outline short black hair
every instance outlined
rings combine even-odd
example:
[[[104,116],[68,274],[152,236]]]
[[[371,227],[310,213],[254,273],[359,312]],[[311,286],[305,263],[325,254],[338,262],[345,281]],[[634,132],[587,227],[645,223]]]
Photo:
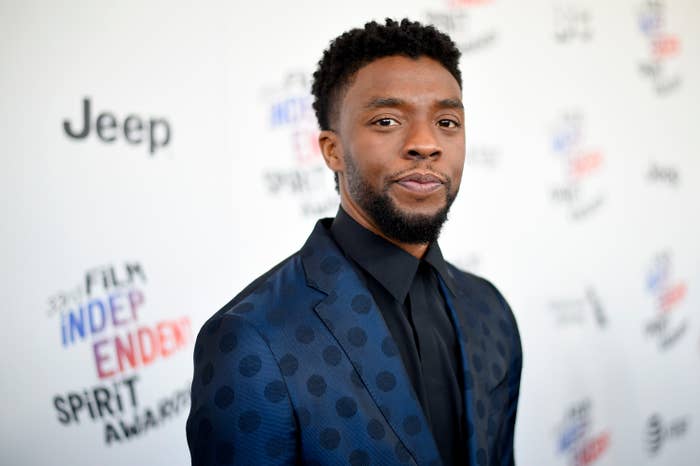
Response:
[[[324,52],[317,69],[313,74],[312,93],[314,97],[313,107],[321,130],[330,130],[332,117],[337,111],[338,98],[342,93],[343,88],[359,69],[377,59],[389,56],[401,55],[416,59],[422,56],[426,56],[439,62],[454,76],[461,89],[462,85],[461,74],[458,66],[461,53],[449,36],[441,32],[431,25],[426,25],[404,18],[400,22],[387,18],[384,25],[371,20],[361,28],[351,29],[333,40]]]

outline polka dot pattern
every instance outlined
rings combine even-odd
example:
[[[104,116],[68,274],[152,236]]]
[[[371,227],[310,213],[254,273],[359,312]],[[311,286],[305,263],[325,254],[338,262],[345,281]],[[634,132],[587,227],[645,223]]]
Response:
[[[247,377],[252,377],[256,375],[260,370],[262,365],[259,356],[255,355],[246,355],[241,361],[239,365],[239,371],[242,376]]]
[[[357,405],[353,398],[347,397],[343,397],[338,399],[336,403],[336,411],[338,415],[343,418],[349,418],[355,415],[357,411]]]
[[[386,371],[382,371],[377,375],[376,382],[379,389],[384,392],[388,392],[394,389],[396,385],[396,379],[393,373]]]
[[[320,434],[320,443],[323,448],[327,450],[335,450],[338,446],[340,442],[340,435],[339,431],[333,428],[327,428],[322,430]]]
[[[296,357],[291,354],[287,353],[280,359],[279,364],[280,370],[283,376],[290,377],[294,375],[299,367],[299,363]]]
[[[349,460],[351,466],[370,466],[370,459],[369,455],[366,451],[357,449],[353,451],[350,455]]]
[[[340,349],[337,346],[331,345],[325,348],[322,355],[324,360],[328,365],[333,366],[337,366],[340,362],[342,358],[342,354]]]
[[[395,357],[398,353],[398,349],[395,342],[393,338],[388,336],[383,340],[381,345],[382,351],[385,355],[389,357]]]
[[[216,392],[215,398],[215,402],[216,406],[220,409],[225,409],[229,407],[233,403],[234,399],[234,392],[232,388],[226,385],[219,388]]]
[[[314,331],[310,327],[303,325],[297,328],[295,334],[297,341],[303,344],[307,344],[311,343],[314,339]]]
[[[245,433],[251,433],[257,430],[261,423],[261,418],[259,413],[255,410],[250,410],[242,413],[239,418],[238,426],[241,431]]]
[[[349,264],[331,243],[314,243],[313,247],[304,246],[303,260],[293,259],[268,277],[239,302],[208,321],[194,346],[195,370],[188,435],[193,457],[210,464],[274,464],[291,463],[316,464],[440,464],[430,430],[405,374],[400,353],[372,299]],[[462,384],[469,399],[465,434],[475,442],[477,465],[497,464],[511,446],[498,444],[512,426],[508,408],[517,395],[518,382],[511,374],[521,363],[517,337],[506,309],[480,281],[457,272],[454,279],[460,285],[452,300],[456,331],[466,353]],[[299,451],[298,442],[303,442],[304,459],[293,457]]]
[[[265,399],[272,403],[277,403],[281,401],[285,398],[286,394],[286,390],[285,385],[282,381],[278,380],[266,384],[264,392]]]
[[[219,347],[220,351],[224,353],[228,353],[232,351],[236,348],[237,343],[237,339],[235,333],[229,332],[223,335],[219,341]]]
[[[367,425],[367,432],[372,439],[377,440],[382,440],[385,436],[385,429],[382,423],[376,419],[371,419]]]
[[[400,463],[407,463],[410,458],[410,454],[403,444],[399,442],[395,445],[395,449],[394,449],[396,457]]]
[[[351,306],[352,310],[360,314],[364,314],[368,313],[371,307],[371,301],[368,295],[362,294],[358,294],[352,299]]]
[[[321,396],[325,393],[327,386],[325,379],[321,376],[317,374],[310,376],[307,382],[307,389],[309,393],[317,397]]]
[[[358,327],[352,327],[348,332],[348,340],[352,345],[356,347],[360,347],[364,346],[367,340],[367,334],[362,328]]]

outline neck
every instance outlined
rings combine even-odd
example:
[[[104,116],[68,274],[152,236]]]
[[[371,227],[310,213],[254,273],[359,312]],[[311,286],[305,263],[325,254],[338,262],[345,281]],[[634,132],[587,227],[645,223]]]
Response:
[[[428,243],[413,244],[401,242],[387,236],[381,231],[371,219],[352,202],[348,202],[346,196],[341,196],[341,205],[344,211],[358,223],[371,232],[385,239],[420,260],[424,255],[429,245]]]

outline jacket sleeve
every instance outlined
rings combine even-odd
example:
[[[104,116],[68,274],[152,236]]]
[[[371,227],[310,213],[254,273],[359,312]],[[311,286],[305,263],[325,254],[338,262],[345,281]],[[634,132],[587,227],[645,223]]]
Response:
[[[287,389],[277,363],[266,341],[256,329],[241,316],[233,314],[214,317],[204,325],[197,338],[194,356],[194,374],[192,384],[190,413],[187,421],[186,432],[193,466],[266,464],[271,465],[294,464],[296,459],[295,422]]]
[[[501,459],[501,466],[515,466],[514,455],[514,439],[515,425],[519,395],[520,383],[520,378],[522,363],[522,357],[520,353],[512,363],[510,369],[511,372],[508,377],[508,395],[505,418],[499,438],[500,449],[503,453]]]
[[[501,466],[515,466],[514,451],[514,437],[522,368],[522,348],[520,336],[516,320],[508,303],[499,291],[491,284],[501,304],[503,311],[506,315],[506,320],[511,327],[510,352],[510,361],[507,374],[507,395],[504,420],[500,427],[497,444],[497,449],[500,455],[498,464]]]

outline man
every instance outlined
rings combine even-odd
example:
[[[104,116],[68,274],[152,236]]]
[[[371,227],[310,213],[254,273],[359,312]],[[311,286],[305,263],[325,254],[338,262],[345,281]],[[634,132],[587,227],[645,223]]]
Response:
[[[314,106],[321,130],[319,141],[325,161],[335,175],[341,206],[335,219],[321,219],[302,249],[248,286],[203,326],[195,347],[191,413],[186,425],[193,464],[448,465],[513,465],[513,437],[521,368],[521,347],[515,319],[503,297],[488,281],[458,270],[443,259],[436,239],[458,190],[464,162],[465,141],[459,54],[452,41],[434,28],[405,20],[371,23],[340,35],[325,51],[313,79]]]

